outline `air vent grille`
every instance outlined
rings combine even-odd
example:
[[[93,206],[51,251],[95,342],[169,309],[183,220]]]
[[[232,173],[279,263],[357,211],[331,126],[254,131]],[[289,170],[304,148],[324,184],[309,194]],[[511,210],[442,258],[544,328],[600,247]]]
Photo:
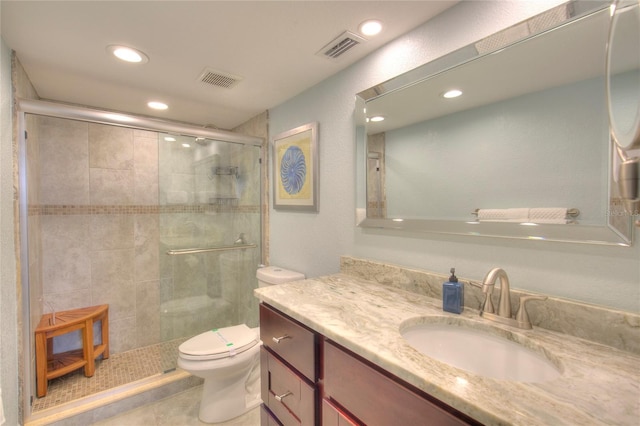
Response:
[[[199,81],[206,84],[218,87],[227,88],[231,88],[240,82],[242,78],[231,74],[207,68],[200,74]]]
[[[339,57],[354,47],[366,40],[348,31],[346,31],[338,37],[323,47],[317,54],[328,58],[335,59]]]
[[[346,38],[342,40],[337,44],[324,53],[325,55],[333,58],[337,58],[351,48],[357,46],[358,42],[350,38]]]

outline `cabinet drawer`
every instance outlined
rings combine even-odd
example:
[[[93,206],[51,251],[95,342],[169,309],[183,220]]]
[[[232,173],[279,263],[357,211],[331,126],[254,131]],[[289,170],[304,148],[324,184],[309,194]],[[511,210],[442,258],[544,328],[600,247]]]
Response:
[[[317,338],[315,333],[289,318],[271,308],[261,303],[260,308],[260,335],[262,342],[290,364],[311,381],[315,383],[317,379]]]
[[[263,401],[284,426],[301,425],[313,425],[315,420],[315,388],[309,384],[263,347],[261,351],[261,394]]]
[[[324,396],[346,408],[350,413],[368,426],[409,425],[464,425],[468,423],[414,392],[379,372],[330,342],[324,341]]]

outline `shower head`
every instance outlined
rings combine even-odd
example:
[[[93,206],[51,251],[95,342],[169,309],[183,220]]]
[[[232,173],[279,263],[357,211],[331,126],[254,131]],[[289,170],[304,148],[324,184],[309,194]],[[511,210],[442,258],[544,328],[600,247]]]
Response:
[[[208,146],[209,144],[207,141],[207,139],[200,137],[196,137],[195,139],[195,143],[201,146]]]

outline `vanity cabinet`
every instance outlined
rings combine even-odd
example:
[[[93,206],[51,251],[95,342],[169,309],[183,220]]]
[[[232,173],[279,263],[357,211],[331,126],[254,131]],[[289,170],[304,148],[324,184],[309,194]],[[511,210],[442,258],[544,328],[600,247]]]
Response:
[[[401,382],[389,373],[383,371],[356,355],[330,341],[326,340],[323,344],[323,416],[325,412],[325,401],[339,413],[338,423],[335,423],[334,414],[329,411],[330,417],[323,419],[323,425],[355,425],[364,424],[369,426],[406,425],[460,425],[479,424],[418,389],[411,389],[410,385]],[[336,406],[342,408],[348,415],[336,410]]]
[[[261,303],[260,308],[260,336],[263,343],[261,350],[261,396],[264,403],[261,420],[262,426],[281,424],[285,426],[304,425],[317,425],[319,417],[317,407],[319,359],[319,339],[316,333],[292,319]]]
[[[423,425],[459,425],[480,424],[418,389],[406,383],[355,354],[263,303],[260,307],[260,333],[263,344],[261,351],[261,392],[263,403],[261,418],[261,426],[279,425],[366,426]]]

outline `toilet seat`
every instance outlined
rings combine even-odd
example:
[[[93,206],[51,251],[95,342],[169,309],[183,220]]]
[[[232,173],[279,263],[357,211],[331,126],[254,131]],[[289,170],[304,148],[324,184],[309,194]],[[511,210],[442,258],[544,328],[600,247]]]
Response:
[[[240,325],[211,330],[197,335],[181,344],[178,349],[180,357],[187,360],[213,360],[233,357],[237,354],[244,352],[259,343],[258,335],[245,324]]]

